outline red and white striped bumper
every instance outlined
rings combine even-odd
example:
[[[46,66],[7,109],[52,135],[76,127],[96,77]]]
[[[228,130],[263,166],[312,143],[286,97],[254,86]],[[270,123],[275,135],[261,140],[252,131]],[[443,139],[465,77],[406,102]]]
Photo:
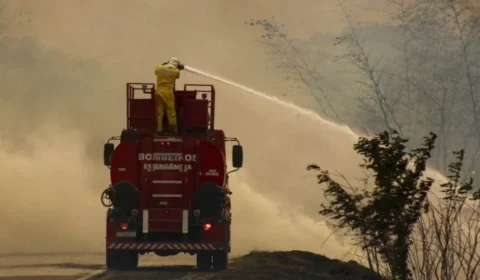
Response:
[[[112,242],[107,244],[107,249],[124,250],[132,250],[149,251],[168,250],[189,252],[190,251],[199,251],[210,250],[208,251],[217,250],[223,250],[224,247],[223,244],[194,243],[167,243],[145,242]]]

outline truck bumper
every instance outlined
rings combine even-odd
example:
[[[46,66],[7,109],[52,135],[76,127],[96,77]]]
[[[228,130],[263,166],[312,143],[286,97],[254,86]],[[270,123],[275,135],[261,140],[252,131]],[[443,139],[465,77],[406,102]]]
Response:
[[[107,249],[114,250],[131,250],[148,252],[159,251],[168,251],[187,252],[210,251],[224,250],[225,246],[224,244],[200,243],[170,243],[148,242],[111,242],[107,244]]]

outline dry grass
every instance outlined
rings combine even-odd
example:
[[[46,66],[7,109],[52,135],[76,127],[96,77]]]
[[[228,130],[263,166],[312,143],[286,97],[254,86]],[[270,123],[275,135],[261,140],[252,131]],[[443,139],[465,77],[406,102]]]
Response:
[[[327,280],[334,279],[345,280],[362,279],[367,280],[382,279],[368,269],[353,261],[345,262],[330,259],[325,256],[303,251],[277,251],[273,252],[257,251],[253,251],[248,254],[232,260],[231,269],[217,275],[212,279],[306,279]]]

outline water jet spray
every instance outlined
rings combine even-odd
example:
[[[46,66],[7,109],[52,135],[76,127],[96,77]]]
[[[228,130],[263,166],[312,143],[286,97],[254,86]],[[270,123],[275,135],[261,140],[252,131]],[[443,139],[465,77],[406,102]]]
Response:
[[[209,78],[223,83],[232,86],[236,87],[245,91],[253,94],[259,97],[287,108],[292,109],[296,112],[309,117],[313,118],[322,122],[323,123],[335,128],[340,128],[347,134],[355,140],[357,140],[359,136],[350,129],[347,125],[334,123],[334,122],[324,119],[315,112],[301,107],[294,104],[290,102],[279,99],[278,98],[239,84],[232,81],[200,70],[186,65],[185,64],[184,69],[188,72]]]

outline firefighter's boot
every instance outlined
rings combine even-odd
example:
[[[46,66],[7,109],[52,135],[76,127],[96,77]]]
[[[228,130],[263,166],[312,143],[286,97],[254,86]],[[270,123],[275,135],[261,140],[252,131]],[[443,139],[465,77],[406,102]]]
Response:
[[[177,127],[176,125],[169,125],[168,128],[168,132],[173,135],[177,135],[178,134]]]

